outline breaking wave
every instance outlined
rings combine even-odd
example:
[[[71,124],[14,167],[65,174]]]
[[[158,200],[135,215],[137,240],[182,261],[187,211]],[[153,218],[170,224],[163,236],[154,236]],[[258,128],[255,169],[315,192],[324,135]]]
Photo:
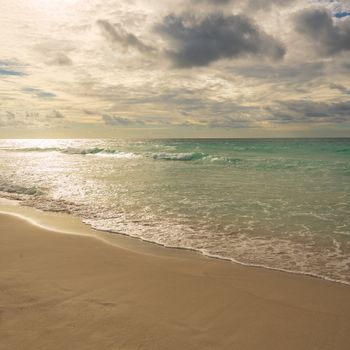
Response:
[[[62,149],[59,151],[62,153],[75,155],[87,155],[91,154],[91,155],[103,153],[108,154],[114,154],[118,151],[112,149],[108,149],[96,147],[90,148],[84,149],[86,148],[78,148],[68,147],[70,148]]]
[[[185,161],[193,161],[203,159],[209,156],[207,154],[199,152],[168,153],[164,152],[154,153],[144,153],[124,152],[116,149],[108,148],[97,147],[85,148],[78,148],[72,147],[64,148],[50,147],[46,148],[38,147],[32,147],[30,148],[24,148],[6,149],[6,151],[23,152],[59,152],[63,154],[72,155],[92,155],[109,156],[113,156],[117,158],[140,158],[142,157],[151,158],[155,160],[162,160]]]
[[[185,161],[191,161],[198,160],[202,159],[207,156],[207,154],[201,153],[156,153],[152,155],[152,158],[158,160],[166,160]]]

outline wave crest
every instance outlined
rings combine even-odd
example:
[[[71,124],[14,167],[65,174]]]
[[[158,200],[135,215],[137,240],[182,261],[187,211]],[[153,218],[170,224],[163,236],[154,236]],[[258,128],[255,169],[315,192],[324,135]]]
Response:
[[[27,187],[18,185],[2,183],[1,185],[0,183],[0,192],[3,192],[8,194],[17,195],[23,195],[32,196],[39,195],[43,194],[43,190],[39,188],[34,186],[30,187]]]
[[[152,158],[156,160],[165,160],[184,161],[191,161],[198,160],[202,159],[208,155],[203,153],[197,152],[199,153],[156,153],[152,154]]]

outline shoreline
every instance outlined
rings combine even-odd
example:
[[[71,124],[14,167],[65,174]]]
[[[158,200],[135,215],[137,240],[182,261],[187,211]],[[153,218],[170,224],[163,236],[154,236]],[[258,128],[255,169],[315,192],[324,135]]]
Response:
[[[154,247],[157,254],[164,255],[181,253],[188,254],[193,254],[197,256],[211,259],[215,259],[228,263],[235,264],[249,268],[265,269],[294,275],[298,275],[313,278],[343,285],[350,287],[350,282],[324,276],[318,274],[286,269],[251,263],[245,263],[232,258],[225,257],[217,255],[212,255],[193,248],[171,246],[167,246],[157,242],[151,241],[138,237],[122,233],[105,230],[96,229],[89,224],[85,223],[82,219],[71,214],[59,212],[45,211],[29,206],[22,205],[20,201],[6,198],[0,197],[0,214],[12,214],[27,220],[33,224],[48,230],[77,235],[87,236],[91,236],[113,246],[133,248],[137,247],[143,251],[151,251],[155,254]],[[52,220],[56,217],[57,219],[62,218],[66,221],[70,221],[70,225],[62,227],[61,223],[55,226],[52,225]],[[43,224],[39,224],[44,214],[49,218]],[[167,251],[162,252],[163,248]],[[16,208],[18,210],[12,211]]]
[[[59,349],[63,347],[78,349],[114,348],[119,349],[221,349],[278,350],[347,349],[350,342],[350,289],[345,285],[306,276],[230,263],[221,259],[212,259],[192,252],[169,249],[121,236],[112,244],[107,244],[86,231],[80,231],[78,220],[57,214],[55,222],[53,214],[43,212],[41,221],[69,226],[82,234],[63,234],[56,229],[49,230],[33,224],[22,218],[9,214],[0,214],[0,336],[2,340],[1,348],[6,350],[19,349],[33,350],[40,348]]]
[[[78,219],[68,215],[51,213],[7,203],[14,212],[0,215],[0,336],[3,350],[21,349],[32,350],[39,348],[60,349],[64,347],[79,349],[113,348],[118,349],[226,349],[239,348],[251,350],[278,350],[347,349],[350,342],[350,288],[346,285],[304,275],[268,269],[245,266],[220,259],[213,259],[191,251],[180,249],[165,249],[161,246],[119,235],[95,231],[84,224]],[[102,239],[106,235],[113,240]]]

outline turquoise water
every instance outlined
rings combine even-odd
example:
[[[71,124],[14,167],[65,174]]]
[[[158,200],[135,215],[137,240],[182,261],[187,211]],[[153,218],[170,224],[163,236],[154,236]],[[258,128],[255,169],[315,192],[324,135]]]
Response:
[[[125,234],[167,246],[198,250],[204,254],[233,260],[241,263],[316,275],[350,284],[350,139],[275,139],[271,140],[135,140],[131,141],[107,140],[0,140],[0,196],[21,200],[23,204],[46,210],[72,213],[97,229]]]

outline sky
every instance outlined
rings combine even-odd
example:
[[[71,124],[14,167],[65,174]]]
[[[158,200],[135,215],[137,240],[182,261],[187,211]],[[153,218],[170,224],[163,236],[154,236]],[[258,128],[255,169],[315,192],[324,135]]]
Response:
[[[0,0],[0,138],[103,137],[350,137],[350,0],[126,0]]]

